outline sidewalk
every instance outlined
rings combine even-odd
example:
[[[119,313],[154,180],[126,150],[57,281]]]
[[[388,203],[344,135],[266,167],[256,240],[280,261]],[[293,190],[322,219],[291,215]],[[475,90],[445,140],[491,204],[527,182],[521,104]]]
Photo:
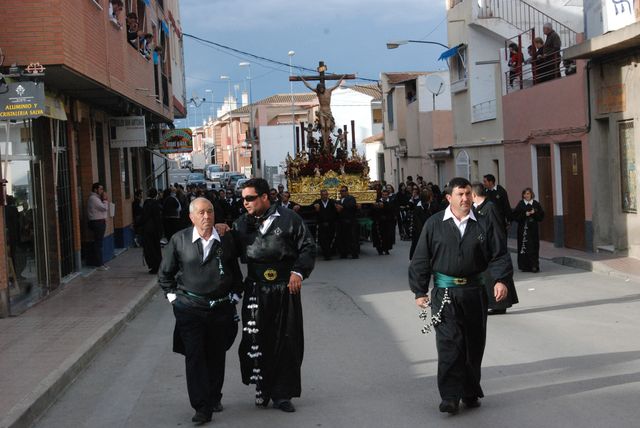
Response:
[[[550,242],[540,241],[540,258],[552,261],[556,263],[575,268],[604,274],[627,280],[634,280],[640,282],[640,259],[633,258],[609,253],[591,253],[565,248],[557,248]],[[509,239],[508,244],[510,251],[517,252],[517,241],[514,239]]]
[[[109,262],[109,271],[91,271],[73,280],[51,296],[17,317],[0,319],[0,427],[27,427],[46,410],[104,346],[131,319],[138,313],[157,289],[155,276],[147,274],[147,268],[142,265],[142,250],[137,248],[128,250]]]
[[[130,249],[109,263],[110,270],[105,272],[95,271],[86,276],[77,278],[47,299],[15,318],[0,319],[0,428],[17,427],[28,427],[45,411],[103,348],[142,308],[153,295],[157,289],[155,276],[149,275],[142,263],[142,253],[140,249]],[[640,260],[612,255],[593,254],[562,248],[556,248],[550,243],[541,241],[541,257],[565,265],[628,279],[640,281]],[[516,240],[509,240],[509,248],[515,252]]]

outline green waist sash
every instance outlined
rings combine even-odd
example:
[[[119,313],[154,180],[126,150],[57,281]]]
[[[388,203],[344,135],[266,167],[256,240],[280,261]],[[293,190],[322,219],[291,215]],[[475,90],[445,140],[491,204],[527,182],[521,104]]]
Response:
[[[479,274],[466,277],[455,277],[444,274],[437,272],[433,272],[434,279],[434,283],[436,287],[441,288],[464,287],[476,286],[480,286],[484,285],[484,280],[483,276]]]

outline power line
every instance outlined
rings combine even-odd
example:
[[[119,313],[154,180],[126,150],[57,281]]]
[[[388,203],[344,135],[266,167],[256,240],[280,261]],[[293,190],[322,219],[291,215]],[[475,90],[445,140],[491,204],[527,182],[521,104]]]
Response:
[[[205,44],[222,49],[226,50],[245,56],[269,63],[289,68],[289,64],[247,52],[228,46],[192,35],[184,32],[183,35]],[[315,73],[317,70],[301,66],[293,65],[291,66],[297,70]],[[358,80],[374,82],[378,82],[378,79],[370,79],[361,77],[357,77]],[[277,71],[286,71],[281,69],[277,69]]]

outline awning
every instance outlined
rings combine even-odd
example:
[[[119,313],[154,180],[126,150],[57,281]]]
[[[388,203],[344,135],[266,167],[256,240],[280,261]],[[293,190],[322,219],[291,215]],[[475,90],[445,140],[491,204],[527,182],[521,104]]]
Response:
[[[449,49],[442,53],[438,59],[439,60],[446,60],[453,56],[457,54],[460,48],[464,47],[464,44],[461,43],[461,44]]]
[[[161,26],[163,31],[167,34],[169,34],[169,28],[164,20],[161,20]]]

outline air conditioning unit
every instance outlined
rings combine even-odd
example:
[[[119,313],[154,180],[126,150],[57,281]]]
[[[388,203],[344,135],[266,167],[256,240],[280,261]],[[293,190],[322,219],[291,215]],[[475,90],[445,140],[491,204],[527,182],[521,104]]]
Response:
[[[402,146],[398,146],[395,150],[395,154],[397,158],[406,157],[407,155],[407,147]]]

